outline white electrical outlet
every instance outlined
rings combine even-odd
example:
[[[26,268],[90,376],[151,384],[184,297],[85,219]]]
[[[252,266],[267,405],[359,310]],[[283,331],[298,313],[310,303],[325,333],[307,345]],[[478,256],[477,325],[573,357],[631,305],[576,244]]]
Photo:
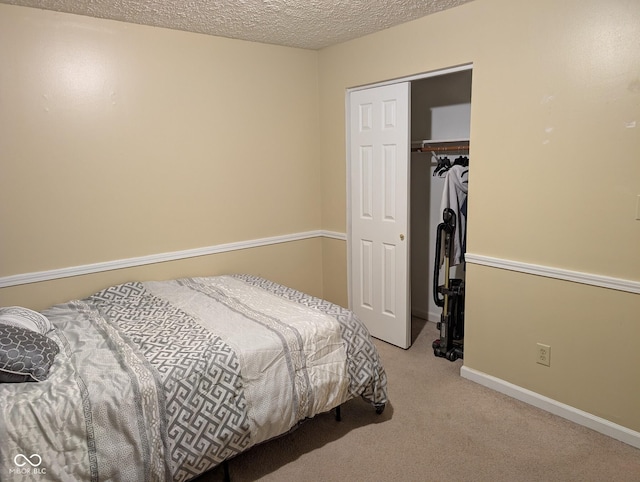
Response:
[[[537,363],[546,366],[550,366],[550,355],[551,347],[548,345],[540,343],[537,343],[537,360],[536,358]]]

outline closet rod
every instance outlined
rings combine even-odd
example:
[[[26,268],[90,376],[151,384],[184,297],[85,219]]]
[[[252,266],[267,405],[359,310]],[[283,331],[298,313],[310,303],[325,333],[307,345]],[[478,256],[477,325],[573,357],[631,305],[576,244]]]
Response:
[[[460,144],[461,145],[434,146],[426,144],[421,147],[416,148],[412,148],[412,151],[417,152],[437,152],[460,151],[469,151],[469,144],[464,145]]]
[[[468,139],[432,140],[412,141],[412,152],[440,152],[463,151],[468,151],[470,142]]]

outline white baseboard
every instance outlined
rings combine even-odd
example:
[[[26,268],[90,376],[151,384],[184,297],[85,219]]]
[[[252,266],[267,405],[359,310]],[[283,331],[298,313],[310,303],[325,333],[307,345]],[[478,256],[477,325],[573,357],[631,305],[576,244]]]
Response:
[[[426,320],[428,320],[428,313],[426,310],[418,308],[412,307],[411,310],[411,316]]]
[[[441,312],[433,312],[426,309],[412,307],[411,311],[411,315],[415,317],[435,323],[441,320]]]
[[[317,230],[229,243],[193,249],[155,254],[144,256],[62,268],[36,272],[24,273],[10,276],[0,277],[0,288],[32,283],[119,269],[177,260],[265,246],[320,237],[342,240],[346,240],[346,234],[332,231]]]
[[[511,397],[586,427],[640,449],[640,433],[560,402],[479,371],[463,366],[462,365],[460,373],[462,377],[470,380]]]
[[[436,323],[441,321],[441,316],[442,312],[429,312],[428,317],[427,319],[432,322]]]

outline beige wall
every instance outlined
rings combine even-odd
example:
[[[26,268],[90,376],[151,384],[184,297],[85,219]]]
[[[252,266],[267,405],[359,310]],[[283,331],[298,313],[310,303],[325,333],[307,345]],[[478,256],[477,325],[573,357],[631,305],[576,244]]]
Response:
[[[473,62],[468,251],[480,255],[640,282],[640,221],[635,220],[636,199],[640,192],[640,3],[622,0],[606,2],[591,0],[516,2],[505,0],[477,0],[469,4],[321,51],[319,65],[323,187],[323,229],[346,231],[345,89]],[[640,358],[640,295],[468,264],[465,352],[465,365],[640,432]],[[324,265],[332,265],[331,275],[325,269],[324,285],[343,284],[346,276],[346,255],[334,248],[334,259],[325,250]],[[552,345],[552,365],[548,368],[535,364],[536,342]],[[337,270],[336,259],[345,266]]]
[[[0,277],[210,246],[319,229],[321,221],[317,52],[252,43],[0,4],[0,225]],[[1,304],[22,302],[36,307],[86,294],[88,289],[128,279],[133,274],[127,270],[72,280],[46,283],[46,288],[25,286],[0,290]],[[317,240],[304,258],[295,257],[299,264],[290,265],[281,250],[277,259],[294,271],[285,277],[272,261],[259,266],[275,266],[265,273],[321,294],[321,241]],[[172,263],[160,275],[168,277],[191,274],[194,262]],[[212,272],[252,268],[242,263],[227,263],[221,259],[207,264]],[[136,268],[135,277],[152,278],[159,275],[155,268]],[[247,256],[247,250],[236,253],[237,260]]]
[[[471,140],[469,251],[476,254],[640,281],[640,221],[634,221],[636,197],[640,192],[640,79],[640,3],[625,1],[539,1],[477,0],[461,7],[317,52],[269,46],[10,6],[0,4],[0,224],[0,277],[312,230],[346,231],[345,92],[346,88],[467,63],[474,63]],[[638,295],[469,264],[465,365],[638,431],[640,326]],[[346,305],[346,247],[340,239],[313,240],[2,289],[0,304],[23,304],[38,307],[89,293],[107,285],[131,279],[152,279],[243,270],[252,271]],[[552,345],[552,367],[536,366],[533,351],[537,341]]]
[[[465,336],[465,365],[631,429],[640,432],[640,390],[638,382],[640,378],[640,296],[623,292],[468,264]],[[536,364],[536,342],[551,346],[551,367]]]

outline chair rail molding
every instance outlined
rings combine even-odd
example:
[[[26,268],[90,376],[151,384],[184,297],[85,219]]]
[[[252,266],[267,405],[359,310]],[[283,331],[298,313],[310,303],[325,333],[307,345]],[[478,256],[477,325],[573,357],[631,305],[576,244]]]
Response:
[[[0,288],[89,274],[119,269],[190,258],[272,245],[321,237],[342,240],[346,240],[346,235],[342,233],[323,230],[316,230],[235,242],[185,250],[153,254],[139,257],[129,258],[55,269],[43,271],[25,273],[0,277]]]
[[[636,281],[583,272],[569,270],[546,266],[503,259],[470,253],[465,253],[465,261],[468,263],[513,271],[556,279],[568,281],[627,292],[631,293],[640,294],[640,281]]]

